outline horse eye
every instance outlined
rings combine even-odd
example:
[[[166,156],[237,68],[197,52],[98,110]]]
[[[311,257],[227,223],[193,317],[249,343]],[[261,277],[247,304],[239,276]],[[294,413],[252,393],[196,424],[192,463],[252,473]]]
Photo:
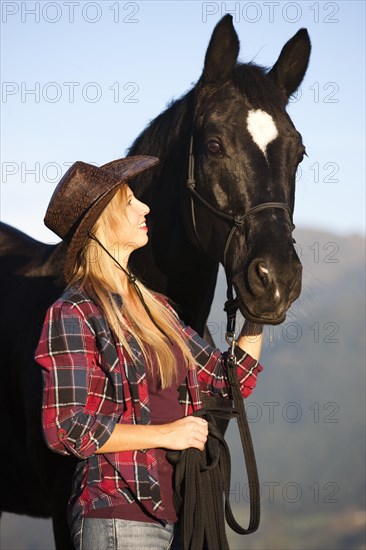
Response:
[[[207,144],[207,151],[212,155],[219,155],[223,153],[220,142],[216,140],[209,140]]]
[[[303,162],[304,156],[308,156],[306,150],[306,148],[304,147],[299,156],[299,163]]]

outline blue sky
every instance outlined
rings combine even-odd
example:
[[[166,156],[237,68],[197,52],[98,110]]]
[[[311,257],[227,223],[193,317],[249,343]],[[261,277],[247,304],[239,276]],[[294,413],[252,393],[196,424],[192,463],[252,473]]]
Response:
[[[365,70],[364,17],[365,5],[364,1],[310,2],[202,2],[198,1],[80,2],[26,2],[2,1],[1,76],[2,80],[1,125],[1,216],[2,220],[45,242],[55,242],[57,238],[43,226],[43,216],[53,189],[68,165],[77,160],[100,164],[125,155],[126,149],[148,122],[163,110],[170,101],[186,92],[200,76],[206,48],[214,26],[225,13],[232,12],[241,44],[240,61],[254,60],[265,66],[273,66],[283,45],[301,26],[308,29],[313,45],[311,63],[299,96],[289,104],[289,112],[306,145],[309,156],[302,165],[297,184],[295,219],[297,226],[324,229],[341,234],[364,233],[365,210],[364,137]]]

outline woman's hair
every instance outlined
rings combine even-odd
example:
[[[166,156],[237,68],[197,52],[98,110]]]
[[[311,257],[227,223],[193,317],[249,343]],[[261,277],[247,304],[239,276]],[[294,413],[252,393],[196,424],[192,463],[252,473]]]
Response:
[[[194,366],[194,360],[175,315],[166,304],[166,300],[161,298],[150,291],[139,281],[138,284],[144,300],[152,315],[168,338],[164,337],[150,322],[145,323],[146,316],[142,319],[135,320],[133,304],[141,304],[133,284],[129,285],[129,294],[132,305],[132,309],[127,302],[123,303],[123,294],[122,285],[123,275],[113,259],[92,239],[88,237],[79,253],[69,287],[79,283],[89,292],[91,291],[96,296],[110,326],[114,331],[118,339],[133,359],[133,353],[125,336],[126,332],[134,336],[142,351],[148,369],[155,360],[158,367],[161,388],[165,388],[171,385],[177,378],[177,371],[176,358],[172,350],[172,342],[176,343],[182,353],[188,369]],[[122,185],[103,211],[91,231],[121,264],[124,260],[120,255],[124,253],[119,244],[120,220],[125,214],[127,199],[127,185]],[[118,303],[113,295],[120,295],[122,299],[122,308]]]

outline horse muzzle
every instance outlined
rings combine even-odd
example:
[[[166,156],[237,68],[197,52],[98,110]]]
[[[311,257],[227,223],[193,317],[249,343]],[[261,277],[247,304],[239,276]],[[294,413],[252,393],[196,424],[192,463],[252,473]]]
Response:
[[[286,317],[286,313],[290,306],[299,296],[301,292],[302,272],[302,267],[300,262],[297,258],[285,266],[281,266],[263,258],[254,258],[243,272],[231,277],[231,280],[236,292],[240,310],[244,317],[252,322],[275,325],[284,322]]]

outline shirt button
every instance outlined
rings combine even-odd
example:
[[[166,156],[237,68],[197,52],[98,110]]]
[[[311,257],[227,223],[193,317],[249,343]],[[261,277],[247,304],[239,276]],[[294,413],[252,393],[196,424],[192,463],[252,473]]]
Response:
[[[57,433],[59,439],[61,440],[65,439],[66,435],[66,431],[63,429],[59,429]]]

